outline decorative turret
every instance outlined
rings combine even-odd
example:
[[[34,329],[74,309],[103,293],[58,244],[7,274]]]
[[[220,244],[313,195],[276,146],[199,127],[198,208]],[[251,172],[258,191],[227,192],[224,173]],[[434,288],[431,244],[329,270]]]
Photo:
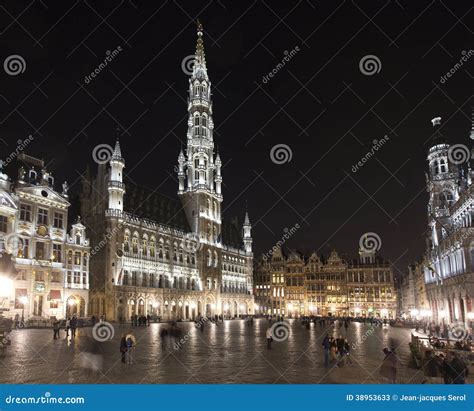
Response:
[[[251,226],[247,210],[246,212],[243,227],[243,239],[245,251],[248,253],[252,253],[252,247]]]
[[[113,210],[123,211],[123,199],[125,191],[125,187],[123,183],[123,169],[125,165],[124,159],[122,158],[120,145],[119,140],[117,135],[117,138],[113,153],[110,162],[110,169],[108,185],[109,201],[108,209]],[[119,133],[119,130],[116,132]]]
[[[428,213],[428,218],[431,231],[431,241],[432,247],[436,247],[439,243],[441,237],[447,235],[447,231],[449,223],[450,207],[459,197],[459,192],[458,177],[459,173],[457,165],[452,163],[452,158],[450,158],[450,146],[436,128],[440,127],[441,118],[437,117],[431,121],[435,130],[435,137],[432,145],[429,149],[427,158],[429,165],[429,172],[427,176],[427,190],[429,194]]]

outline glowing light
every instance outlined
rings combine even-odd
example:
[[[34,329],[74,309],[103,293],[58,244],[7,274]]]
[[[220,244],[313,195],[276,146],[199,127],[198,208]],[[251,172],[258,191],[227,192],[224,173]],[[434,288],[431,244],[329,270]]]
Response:
[[[419,314],[419,310],[417,309],[411,309],[410,311],[410,315],[413,316],[417,316]]]
[[[292,310],[293,308],[293,304],[291,303],[289,303],[287,307],[289,309],[287,310]]]
[[[191,305],[190,305],[192,309],[196,308],[196,303],[195,302],[191,302]]]
[[[13,291],[13,282],[14,281],[9,278],[4,276],[0,276],[0,297],[4,297],[5,298],[10,297]]]
[[[381,310],[381,314],[384,318],[385,317],[388,315],[388,310],[384,308],[384,309]]]
[[[26,296],[20,296],[22,297],[18,297],[20,298],[18,299],[21,304],[24,305],[28,302],[28,297]]]
[[[224,304],[224,310],[226,310],[226,312],[229,308],[229,304],[225,303],[227,304]]]
[[[367,311],[370,313],[372,313],[373,312],[373,308],[371,307],[369,307]]]
[[[356,314],[360,313],[361,311],[360,307],[355,307],[355,309],[354,310]]]
[[[70,298],[69,300],[68,298],[68,304],[69,306],[73,306],[76,305],[76,300],[74,298]]]
[[[159,306],[159,302],[153,302],[152,306],[153,308],[157,308]]]
[[[468,315],[467,316],[469,320],[474,320],[474,312],[470,312],[466,314]]]
[[[183,307],[181,306],[183,305],[181,301],[179,301],[178,304],[179,307]]]

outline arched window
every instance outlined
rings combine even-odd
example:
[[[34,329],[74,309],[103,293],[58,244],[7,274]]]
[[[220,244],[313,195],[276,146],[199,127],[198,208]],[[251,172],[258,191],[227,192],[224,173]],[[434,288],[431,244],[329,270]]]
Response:
[[[134,254],[138,254],[138,233],[134,233],[132,240],[132,251]]]
[[[150,241],[150,255],[153,259],[155,256],[155,242],[153,237]]]
[[[218,265],[218,255],[216,251],[214,251],[214,267],[217,267]]]
[[[208,250],[207,255],[207,266],[209,266],[209,268],[212,264],[212,257],[211,250]]]
[[[125,234],[124,239],[124,245],[123,243],[124,252],[126,252],[126,253],[130,252],[130,238],[128,234]]]

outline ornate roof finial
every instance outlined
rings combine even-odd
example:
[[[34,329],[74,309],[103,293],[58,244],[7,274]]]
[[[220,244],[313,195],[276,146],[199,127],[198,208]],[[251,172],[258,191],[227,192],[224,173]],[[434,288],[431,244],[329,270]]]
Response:
[[[203,27],[199,20],[197,22],[197,38],[195,58],[195,65],[194,63],[195,68],[200,68],[204,70],[205,76],[207,76],[206,69],[206,65],[204,49],[203,38]]]
[[[441,119],[443,118],[439,117],[436,117],[431,120],[433,127],[434,127],[441,124]]]

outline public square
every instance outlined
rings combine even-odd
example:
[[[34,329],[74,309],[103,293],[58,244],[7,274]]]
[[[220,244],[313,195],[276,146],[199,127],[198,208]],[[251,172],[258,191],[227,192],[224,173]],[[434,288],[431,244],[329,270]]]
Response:
[[[411,367],[409,345],[411,329],[397,328],[386,325],[373,327],[369,324],[351,323],[347,331],[342,327],[336,329],[332,326],[324,328],[312,323],[309,330],[302,326],[299,320],[289,320],[290,334],[287,340],[282,342],[274,341],[269,351],[266,346],[265,333],[269,325],[267,319],[256,319],[251,327],[245,320],[225,320],[217,325],[207,322],[202,330],[190,322],[178,323],[184,335],[179,348],[175,349],[176,340],[166,337],[164,347],[159,332],[169,324],[153,322],[150,326],[132,327],[114,323],[114,339],[104,342],[98,342],[92,339],[92,327],[78,329],[75,342],[71,344],[65,337],[65,332],[61,329],[61,338],[53,341],[53,331],[49,329],[27,329],[13,331],[11,335],[12,343],[8,348],[7,355],[0,359],[0,365],[4,371],[0,375],[0,383],[48,383],[52,384],[71,383],[124,383],[128,384],[165,383],[189,384],[218,383],[275,383],[282,384],[355,383],[366,384],[383,383],[379,370],[384,355],[382,351],[384,347],[395,347],[398,357],[397,383],[420,383],[424,380],[422,372]],[[348,366],[325,368],[321,343],[326,331],[330,334],[346,336],[351,344],[351,356],[353,364]],[[132,364],[125,364],[120,361],[119,343],[122,334],[131,330],[136,337],[137,342]],[[94,372],[84,367],[84,357],[90,358],[88,352],[93,352],[94,361],[102,370]]]

